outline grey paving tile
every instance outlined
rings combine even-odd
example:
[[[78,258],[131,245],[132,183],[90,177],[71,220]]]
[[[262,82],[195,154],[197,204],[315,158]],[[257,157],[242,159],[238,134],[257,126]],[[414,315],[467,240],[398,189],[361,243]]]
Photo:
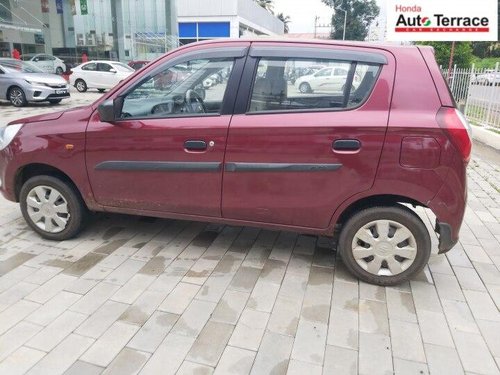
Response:
[[[296,360],[313,364],[320,366],[323,364],[326,344],[327,330],[327,325],[322,323],[307,321],[300,319],[293,347],[291,358]]]
[[[103,367],[107,367],[134,335],[138,331],[139,327],[121,322],[116,322],[79,358],[84,361]]]
[[[488,293],[475,291],[466,290],[464,293],[470,308],[474,317],[478,319],[496,321],[500,322],[500,313],[498,309]]]
[[[429,373],[428,367],[426,363],[422,363],[414,362],[398,358],[394,358],[394,375],[410,375],[417,374],[428,375]]]
[[[1,335],[29,315],[34,311],[40,307],[40,304],[33,302],[25,300],[20,300],[2,312],[0,314],[0,335]]]
[[[337,374],[354,375],[358,374],[358,351],[350,349],[334,346],[327,345],[325,353],[324,368],[323,374]]]
[[[174,326],[171,333],[177,335],[182,335],[196,338],[210,317],[216,306],[216,304],[211,302],[197,300],[193,300]]]
[[[360,332],[359,355],[359,374],[365,374],[369,375],[382,374],[386,375],[393,374],[393,365],[391,353],[391,344],[389,336],[378,334]]]
[[[465,371],[483,374],[498,374],[498,369],[494,360],[488,349],[487,345],[481,336],[477,334],[455,331],[453,334],[456,347]]]
[[[133,304],[127,310],[123,312],[119,319],[123,321],[141,326],[144,324],[157,308],[165,297],[165,294],[161,292],[149,291],[146,290],[141,294]]]
[[[250,373],[251,368],[253,364],[256,354],[255,352],[243,349],[230,346],[226,346],[221,358],[214,372],[214,375],[240,374],[242,375]]]
[[[245,308],[247,302],[250,295],[250,293],[231,290],[227,290],[217,305],[212,315],[211,319],[215,321],[236,325],[244,308]]]
[[[70,310],[90,315],[92,314],[119,289],[120,285],[117,285],[105,282],[101,282],[93,288],[84,296],[76,303],[70,307]]]
[[[16,325],[0,337],[0,362],[10,355],[44,328],[42,326],[31,323],[25,321],[21,321]]]
[[[317,375],[321,375],[322,373],[323,367],[319,365],[306,362],[302,362],[298,360],[292,359],[289,363],[287,371],[287,375],[300,375],[304,374]]]
[[[214,370],[212,367],[200,364],[187,361],[184,361],[177,372],[176,371],[176,375],[189,375],[194,374],[205,375],[209,375],[213,374]]]
[[[47,325],[68,309],[71,306],[82,296],[78,294],[64,291],[59,293],[46,303],[27,317],[26,320],[40,325]]]
[[[81,354],[87,350],[87,348],[91,346],[94,340],[92,339],[83,337],[72,333],[53,350],[39,361],[28,373],[29,375],[62,374],[76,361]]]
[[[183,313],[200,289],[200,286],[192,284],[180,282],[175,288],[166,298],[161,304],[158,309],[167,312],[179,315]]]
[[[431,344],[425,344],[426,357],[428,361],[428,366],[431,374],[438,374],[449,375],[462,374],[464,373],[459,356],[455,348],[445,347],[440,346]]]
[[[256,375],[272,373],[275,374],[286,374],[289,360],[293,344],[293,338],[269,332],[266,332],[252,368],[251,373]]]
[[[77,334],[97,339],[129,308],[129,305],[112,301],[107,301],[75,330]]]
[[[180,316],[173,314],[156,311],[141,328],[128,344],[129,347],[146,352],[153,353],[161,343],[170,331]]]
[[[127,375],[138,374],[151,355],[148,353],[142,352],[128,348],[124,348],[115,358],[105,370],[102,375]]]
[[[415,323],[403,322],[396,320],[390,320],[390,332],[393,357],[416,362],[425,363],[426,361],[423,344],[418,325]]]
[[[62,291],[65,287],[75,280],[77,279],[72,276],[60,274],[55,276],[45,283],[40,286],[27,296],[26,295],[26,299],[32,301],[43,304],[45,303]]]
[[[33,349],[32,348],[20,347],[11,355],[6,359],[0,363],[0,374],[19,375],[24,374],[32,367],[43,358],[46,354],[45,352]]]
[[[385,335],[389,335],[389,329],[387,307],[386,303],[377,301],[365,300],[359,300],[359,328],[360,332],[371,333],[375,333]]]
[[[444,314],[425,310],[421,310],[418,314],[418,321],[423,341],[426,343],[450,347],[454,348],[454,345],[449,327]]]
[[[179,368],[194,342],[196,338],[175,334],[169,334],[147,362],[141,371],[141,375],[149,374],[154,375],[161,373],[164,374],[174,374]]]
[[[242,314],[236,326],[229,342],[229,345],[255,351],[257,351],[261,343],[262,338],[264,334],[269,317],[269,313],[262,312],[250,309],[245,309]]]
[[[196,339],[186,357],[186,360],[200,364],[202,364],[213,367],[216,366],[230,338],[234,328],[231,324],[209,321],[205,326]]]
[[[417,317],[413,300],[411,293],[405,292],[395,289],[391,288],[387,288],[386,292],[387,304],[388,315],[389,319],[393,319],[403,321],[417,323]]]
[[[99,375],[103,373],[104,368],[85,362],[81,361],[77,361],[73,363],[73,364],[69,369],[64,372],[64,375]]]

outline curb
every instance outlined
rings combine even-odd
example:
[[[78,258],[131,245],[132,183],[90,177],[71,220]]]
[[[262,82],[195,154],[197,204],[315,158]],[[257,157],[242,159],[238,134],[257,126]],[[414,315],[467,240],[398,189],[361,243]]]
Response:
[[[500,134],[493,132],[481,127],[476,126],[472,126],[472,135],[473,139],[478,141],[499,151],[500,151]]]

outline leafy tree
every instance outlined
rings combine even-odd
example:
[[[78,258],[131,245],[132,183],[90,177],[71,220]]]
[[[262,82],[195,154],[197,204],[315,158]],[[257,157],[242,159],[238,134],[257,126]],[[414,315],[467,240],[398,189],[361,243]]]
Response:
[[[327,5],[337,10],[335,12],[332,18],[333,31],[331,37],[333,39],[342,39],[344,31],[344,16],[345,14],[343,10],[347,11],[347,19],[345,37],[346,40],[365,40],[368,34],[370,23],[379,15],[380,9],[375,0],[321,0]]]
[[[256,0],[257,4],[263,8],[269,11],[270,13],[274,14],[273,10],[274,8],[273,0]]]
[[[283,22],[284,26],[284,32],[287,33],[289,32],[289,23],[291,23],[291,19],[290,16],[286,16],[282,13],[279,13],[277,16],[278,19]]]
[[[455,42],[455,50],[454,54],[453,65],[457,64],[457,67],[464,68],[470,67],[473,61],[472,44],[471,42]],[[451,53],[451,42],[420,42],[417,44],[428,45],[433,47],[435,52],[435,56],[438,64],[446,68],[448,67]]]

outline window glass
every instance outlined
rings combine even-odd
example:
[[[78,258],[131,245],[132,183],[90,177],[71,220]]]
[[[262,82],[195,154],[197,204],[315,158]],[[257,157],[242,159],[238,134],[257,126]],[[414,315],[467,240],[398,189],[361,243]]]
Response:
[[[249,112],[272,111],[304,110],[327,109],[337,110],[355,107],[361,104],[369,95],[374,86],[381,65],[329,60],[278,58],[262,58],[259,62],[250,104]],[[351,87],[346,87],[347,82],[351,82]]]
[[[234,63],[234,59],[199,59],[175,65],[159,72],[135,88],[125,97],[121,115],[122,118],[173,117],[185,115],[190,116],[201,116],[209,114],[220,114],[228,82]]]
[[[95,71],[96,69],[97,64],[95,63],[89,63],[81,67],[82,70],[91,71]]]
[[[114,68],[109,64],[103,63],[98,63],[97,66],[97,71],[105,72],[109,72],[109,71]]]

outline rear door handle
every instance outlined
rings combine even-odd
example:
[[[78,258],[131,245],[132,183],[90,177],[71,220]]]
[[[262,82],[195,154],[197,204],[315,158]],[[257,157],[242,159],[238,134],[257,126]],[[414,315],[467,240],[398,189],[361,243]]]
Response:
[[[356,151],[360,149],[361,147],[361,143],[359,140],[353,139],[340,139],[342,140],[338,140],[334,141],[332,146],[334,151]]]
[[[196,151],[201,152],[199,151],[204,151],[207,149],[207,145],[205,141],[201,140],[189,140],[184,143],[184,148],[189,151]]]

